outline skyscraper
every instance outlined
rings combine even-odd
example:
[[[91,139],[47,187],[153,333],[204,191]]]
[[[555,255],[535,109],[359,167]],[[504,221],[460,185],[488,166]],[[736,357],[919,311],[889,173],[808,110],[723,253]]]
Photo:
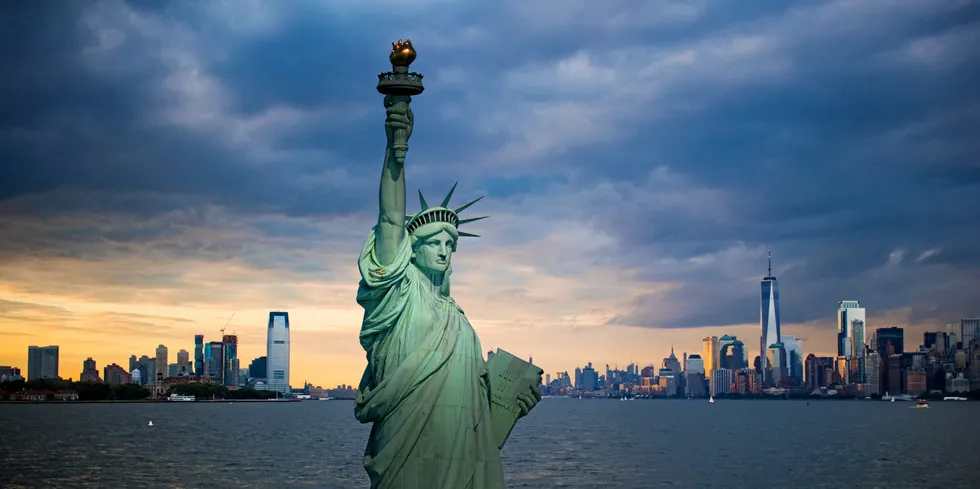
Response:
[[[262,356],[253,360],[248,367],[249,372],[248,377],[255,379],[260,379],[265,382],[267,371],[267,356]]]
[[[960,332],[960,340],[962,343],[962,348],[965,350],[970,348],[971,341],[976,340],[980,340],[980,318],[966,318],[961,319]]]
[[[850,339],[849,343],[851,352],[853,358],[863,359],[866,355],[865,333],[866,333],[864,320],[858,319],[853,319],[850,324]]]
[[[875,394],[881,394],[880,390],[881,376],[881,353],[877,351],[871,351],[865,360],[865,377],[864,382],[866,386],[865,390],[868,395]]]
[[[224,335],[222,339],[223,347],[223,385],[228,386],[237,386],[239,381],[238,367],[239,363],[237,355],[237,335]]]
[[[685,371],[688,373],[701,374],[705,374],[705,364],[702,357],[697,354],[691,354],[688,358],[685,367]]]
[[[168,376],[168,348],[160,343],[156,349],[156,371],[154,374],[154,379],[161,379]]]
[[[135,360],[135,355],[130,359],[131,367],[130,372],[135,383],[138,380],[139,385],[155,385],[156,379],[156,359],[143,355],[137,360]]]
[[[772,275],[771,264],[771,248],[769,254],[768,275],[761,281],[761,311],[760,315],[761,329],[760,348],[761,368],[764,373],[769,367],[767,352],[769,346],[779,342],[781,337],[780,322],[779,293],[779,286],[777,278]]]
[[[100,383],[102,381],[97,370],[96,361],[90,357],[83,361],[83,369],[79,377],[80,382]]]
[[[676,357],[674,352],[674,348],[672,346],[669,357],[664,358],[662,364],[662,368],[671,370],[673,373],[678,374],[681,372],[681,364]]]
[[[728,351],[727,347],[736,341],[736,338],[726,334],[718,339],[717,343],[717,362],[713,365],[715,369],[716,368],[730,368],[722,365],[724,358]]]
[[[189,352],[183,349],[180,349],[177,354],[177,376],[188,376],[193,375],[193,365],[190,360]]]
[[[223,385],[224,365],[223,342],[213,341],[205,345],[205,375],[210,377],[212,381]]]
[[[586,391],[592,391],[596,390],[600,387],[598,379],[599,375],[593,366],[591,362],[589,362],[586,367],[582,369],[582,389]]]
[[[883,362],[887,359],[889,354],[902,354],[904,351],[904,329],[897,327],[891,327],[887,328],[878,328],[875,335],[877,344],[876,346]],[[892,346],[892,351],[889,351],[888,346]]]
[[[114,363],[105,367],[104,368],[104,382],[109,385],[113,385],[128,384],[132,382],[131,374],[127,372],[124,368]]]
[[[205,372],[204,359],[204,336],[199,334],[194,336],[194,375],[199,376],[203,376]]]
[[[797,383],[802,385],[804,377],[804,370],[803,341],[794,336],[789,335],[781,337],[781,342],[784,347],[786,359],[786,366],[785,375],[789,378],[796,379]]]
[[[29,381],[41,378],[41,369],[42,359],[40,346],[29,346],[28,357],[28,371],[27,380]]]
[[[286,394],[290,394],[289,374],[290,356],[289,329],[288,312],[270,312],[269,317],[267,337],[267,381],[268,389]]]
[[[865,354],[865,332],[866,310],[860,306],[859,301],[843,300],[838,302],[837,318],[838,322],[838,355],[850,359],[854,358],[863,359]]]
[[[767,363],[769,367],[764,375],[765,380],[768,385],[777,386],[782,380],[787,378],[787,353],[782,343],[777,342],[769,346],[768,353]]]
[[[719,367],[732,370],[736,370],[748,368],[748,364],[746,356],[743,342],[734,337],[726,335],[724,337],[731,338],[731,342],[726,342],[720,351],[719,360]]]
[[[28,380],[45,379],[58,379],[59,363],[59,347],[55,345],[42,347],[34,346],[29,346],[28,361]]]
[[[957,347],[961,337],[962,322],[961,320],[961,324],[946,324],[946,332],[948,345],[948,349],[953,350]]]
[[[707,375],[710,375],[710,372],[718,366],[717,356],[718,357],[718,336],[708,336],[702,339],[703,343],[702,359],[704,363],[704,368]]]

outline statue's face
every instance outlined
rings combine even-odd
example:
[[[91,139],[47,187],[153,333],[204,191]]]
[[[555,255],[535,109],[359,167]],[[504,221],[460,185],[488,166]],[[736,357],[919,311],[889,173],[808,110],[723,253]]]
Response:
[[[449,268],[452,254],[456,244],[456,239],[448,232],[444,230],[436,234],[421,239],[413,251],[414,264],[424,271],[432,273],[443,273]]]

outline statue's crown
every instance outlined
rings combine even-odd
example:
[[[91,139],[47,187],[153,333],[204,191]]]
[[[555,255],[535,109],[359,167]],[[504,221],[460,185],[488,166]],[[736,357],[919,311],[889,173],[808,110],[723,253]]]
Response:
[[[450,190],[439,206],[429,207],[420,190],[419,195],[421,208],[420,212],[414,215],[409,215],[405,216],[406,222],[406,232],[410,235],[417,229],[426,224],[440,222],[450,224],[457,228],[463,224],[487,218],[488,216],[483,216],[465,219],[460,219],[458,214],[484,197],[482,196],[477,198],[455,209],[450,209],[448,206],[458,181]],[[480,237],[477,235],[458,231],[459,236],[474,237]]]

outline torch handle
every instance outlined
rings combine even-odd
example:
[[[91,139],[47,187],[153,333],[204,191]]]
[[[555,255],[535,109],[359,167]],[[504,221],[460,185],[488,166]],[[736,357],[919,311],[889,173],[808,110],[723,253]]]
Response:
[[[408,148],[409,131],[405,129],[400,128],[394,130],[392,134],[391,146],[395,160],[399,165],[403,165],[407,154]],[[405,107],[404,114],[408,117],[410,125],[414,122],[409,105],[411,101],[411,97],[406,95],[391,95],[386,98],[386,105],[393,106],[400,103],[404,103]]]

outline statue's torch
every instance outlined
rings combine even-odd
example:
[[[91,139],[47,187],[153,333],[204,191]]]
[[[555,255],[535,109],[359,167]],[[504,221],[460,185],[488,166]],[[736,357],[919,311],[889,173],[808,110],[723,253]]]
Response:
[[[401,103],[410,104],[411,96],[421,94],[424,90],[421,73],[408,72],[409,65],[416,59],[416,52],[413,47],[410,40],[392,42],[392,51],[389,56],[393,71],[379,74],[378,91],[386,96],[386,103],[394,104]],[[396,129],[393,135],[392,147],[396,161],[400,164],[404,163],[408,148],[408,135],[406,129]]]

